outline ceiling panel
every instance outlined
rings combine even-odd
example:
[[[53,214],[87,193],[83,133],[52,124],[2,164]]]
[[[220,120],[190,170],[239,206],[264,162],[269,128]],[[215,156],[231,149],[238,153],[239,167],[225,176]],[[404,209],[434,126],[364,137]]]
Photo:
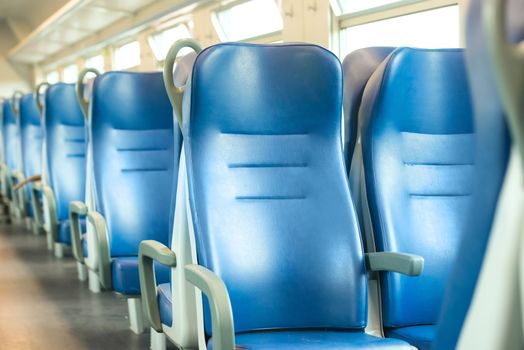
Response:
[[[141,8],[155,2],[155,0],[95,0],[90,3],[96,6],[104,7],[110,9],[115,9],[124,11],[132,13],[135,12]]]
[[[63,28],[90,31],[97,31],[111,24],[127,15],[126,13],[118,11],[109,10],[99,7],[85,6],[76,13],[63,21],[60,25]]]

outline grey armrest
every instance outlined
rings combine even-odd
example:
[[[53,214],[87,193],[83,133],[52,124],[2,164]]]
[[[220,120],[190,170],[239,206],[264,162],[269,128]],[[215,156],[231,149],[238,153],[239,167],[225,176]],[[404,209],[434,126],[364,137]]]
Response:
[[[88,209],[86,205],[82,202],[78,201],[71,201],[69,207],[70,228],[73,255],[78,262],[84,263],[84,258],[82,248],[82,235],[80,221],[80,217],[85,217],[88,213]]]
[[[88,220],[94,227],[94,234],[97,250],[98,248],[98,273],[102,287],[105,289],[112,289],[111,264],[109,241],[108,232],[107,234],[105,219],[101,214],[95,211],[90,211],[87,215]]]
[[[18,192],[16,190],[16,185],[23,182],[24,181],[24,177],[21,171],[12,171],[10,175],[11,179],[11,188],[12,198],[16,206],[17,207],[18,207],[21,212],[22,216],[25,217],[27,212],[26,208],[26,204],[24,198],[23,199],[24,193]]]
[[[424,261],[423,257],[411,254],[392,252],[374,252],[366,254],[366,261],[368,269],[372,271],[380,271],[397,272],[406,275],[413,276],[417,276],[422,273],[424,265]]]
[[[211,271],[199,265],[186,265],[185,270],[186,280],[198,288],[207,296],[211,312],[212,324],[212,335],[213,349],[220,350],[235,350],[235,336],[232,309],[227,289],[223,281],[215,274]]]
[[[139,274],[141,294],[147,316],[152,327],[158,332],[162,332],[162,327],[157,299],[157,288],[153,262],[156,261],[164,265],[172,267],[176,267],[176,256],[174,252],[164,245],[156,241],[151,240],[141,241],[139,249],[139,255],[138,259],[139,263]]]
[[[18,183],[13,187],[13,190],[16,191],[24,186],[28,185],[30,183],[41,181],[41,176],[42,175],[38,174],[25,179],[24,179]]]
[[[42,183],[39,181],[34,181],[31,189],[32,193],[32,198],[31,202],[36,223],[37,223],[38,227],[42,227],[44,222],[43,215],[43,211],[42,204],[39,199],[39,193],[41,193],[43,188]]]
[[[49,233],[53,242],[56,242],[58,238],[58,224],[56,210],[56,204],[54,194],[52,189],[48,185],[42,186],[41,191],[47,203],[47,210],[48,212],[46,216],[50,220],[49,225],[50,232]],[[39,191],[40,187],[34,186],[35,191]]]

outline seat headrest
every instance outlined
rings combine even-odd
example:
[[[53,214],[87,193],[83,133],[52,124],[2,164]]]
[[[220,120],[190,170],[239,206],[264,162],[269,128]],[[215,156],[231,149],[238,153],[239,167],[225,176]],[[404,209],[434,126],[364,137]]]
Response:
[[[45,97],[45,115],[46,121],[52,121],[53,123],[57,123],[71,125],[84,125],[84,118],[76,94],[75,84],[58,83],[53,85],[52,85],[46,90]]]
[[[20,101],[20,111],[21,125],[23,129],[27,125],[32,125],[41,126],[41,121],[40,114],[37,107],[36,102],[32,93],[28,93],[23,96]]]

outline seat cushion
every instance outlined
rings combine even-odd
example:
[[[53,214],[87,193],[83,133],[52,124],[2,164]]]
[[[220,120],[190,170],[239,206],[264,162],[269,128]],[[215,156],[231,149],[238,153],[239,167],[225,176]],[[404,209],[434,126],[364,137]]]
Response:
[[[58,231],[57,242],[68,245],[71,245],[71,240],[70,221],[68,220],[64,220],[59,223]],[[85,220],[80,220],[81,230],[84,233],[86,229]]]
[[[82,246],[83,256],[86,257],[88,256],[88,251],[86,235],[85,233],[83,234],[82,235]]]
[[[414,326],[398,328],[386,330],[386,336],[392,338],[400,339],[408,342],[412,345],[416,347],[420,350],[429,350],[433,341],[435,333],[435,325],[423,325],[421,326]]]
[[[136,295],[140,294],[140,290],[138,266],[138,257],[118,257],[112,259],[112,282],[113,290],[119,293],[129,295]],[[157,284],[166,283],[170,281],[170,268],[159,264],[155,264],[155,273]]]
[[[409,344],[401,340],[380,338],[369,335],[361,331],[303,331],[267,332],[240,333],[236,337],[236,346],[241,349],[258,350],[268,350],[285,349],[318,350],[322,349],[329,350],[372,349],[381,349],[410,350],[411,348]],[[212,350],[212,338],[208,343],[208,349]]]
[[[158,286],[158,300],[160,315],[161,322],[166,325],[170,327],[172,326],[172,302],[171,283],[165,283]]]

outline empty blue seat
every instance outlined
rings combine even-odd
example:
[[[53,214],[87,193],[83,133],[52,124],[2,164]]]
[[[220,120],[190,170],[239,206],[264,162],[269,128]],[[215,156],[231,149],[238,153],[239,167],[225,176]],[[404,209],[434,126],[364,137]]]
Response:
[[[189,236],[193,231],[197,260],[194,265],[179,265],[188,280],[207,294],[203,315],[208,348],[213,348],[213,341],[220,341],[221,349],[233,349],[235,342],[240,347],[250,349],[351,349],[357,348],[410,349],[408,344],[398,340],[378,338],[364,334],[367,317],[367,284],[364,257],[358,225],[348,188],[342,149],[341,124],[342,84],[341,64],[334,55],[318,46],[302,44],[260,45],[231,43],[215,45],[202,51],[196,59],[191,80],[184,97],[183,126],[190,223]],[[175,327],[188,327],[176,323],[167,312],[170,303],[184,295],[172,295],[163,284],[160,289],[161,319]],[[152,242],[142,242],[141,249],[143,255],[167,256],[170,251]],[[186,206],[177,201],[176,210],[184,210]],[[154,328],[160,332],[163,328],[152,319]],[[216,309],[221,313],[218,323]]]
[[[362,149],[367,199],[376,250],[380,252],[404,252],[422,256],[426,262],[421,276],[411,277],[389,272],[381,272],[380,279],[383,325],[386,336],[405,340],[422,350],[429,349],[439,315],[449,271],[465,229],[464,220],[471,204],[472,184],[475,177],[474,129],[469,90],[462,49],[432,50],[401,48],[394,51],[375,72],[367,84],[360,111],[362,126]]]
[[[3,147],[3,153],[4,157],[3,161],[4,185],[5,186],[4,191],[8,198],[12,199],[11,186],[11,177],[13,173],[21,170],[21,166],[20,134],[19,125],[11,103],[9,100],[4,100],[2,108],[2,125]]]
[[[46,223],[50,248],[54,246],[56,256],[62,256],[64,245],[68,247],[71,243],[69,217],[69,202],[77,200],[84,200],[85,186],[85,154],[86,150],[85,137],[85,121],[76,97],[74,84],[58,83],[49,87],[45,94],[44,122],[45,152],[46,163],[44,164],[43,187],[44,200],[48,202],[46,208],[50,211],[44,216],[50,220]]]
[[[42,160],[42,136],[41,117],[32,93],[29,93],[22,96],[20,100],[20,120],[22,155],[23,171],[23,175],[25,179],[41,174],[42,170],[41,162]],[[30,184],[24,195],[24,199],[23,208],[26,215],[32,219],[34,216],[32,202],[32,188]]]
[[[174,128],[171,106],[164,87],[161,73],[140,73],[110,72],[97,77],[94,81],[90,106],[90,144],[93,162],[92,169],[96,210],[85,214],[95,227],[94,238],[98,258],[97,271],[102,287],[129,296],[131,327],[137,334],[143,330],[141,325],[132,321],[142,317],[132,314],[141,310],[138,270],[138,251],[140,242],[145,239],[154,239],[168,245],[170,241],[170,215],[176,180],[182,138],[178,128]],[[169,281],[169,269],[160,266],[157,270],[158,284]]]

